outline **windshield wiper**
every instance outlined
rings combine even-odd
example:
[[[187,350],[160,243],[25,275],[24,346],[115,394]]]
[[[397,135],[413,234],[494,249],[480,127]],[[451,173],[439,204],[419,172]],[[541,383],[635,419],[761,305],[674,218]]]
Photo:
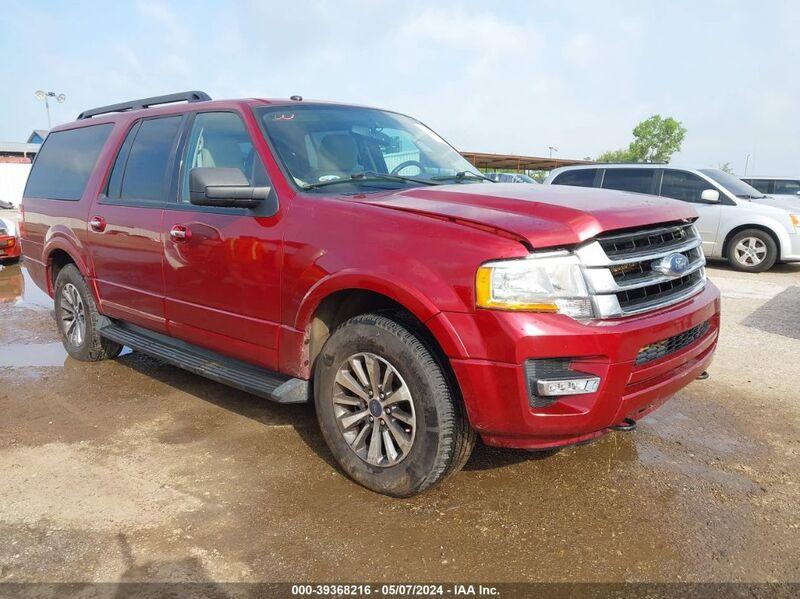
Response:
[[[737,198],[748,199],[760,199],[765,198],[768,196],[765,194],[760,196],[756,196],[748,194],[741,194],[736,196]]]
[[[438,185],[431,180],[421,179],[410,177],[385,173],[380,173],[369,171],[360,172],[352,174],[349,178],[326,181],[310,184],[303,186],[303,190],[314,189],[331,185],[345,183],[373,182],[380,181],[389,181],[407,183],[414,183],[426,185]]]
[[[433,177],[431,180],[436,181],[445,181],[452,180],[458,182],[471,179],[488,181],[493,183],[496,182],[487,177],[475,173],[470,171],[461,171],[453,175]]]

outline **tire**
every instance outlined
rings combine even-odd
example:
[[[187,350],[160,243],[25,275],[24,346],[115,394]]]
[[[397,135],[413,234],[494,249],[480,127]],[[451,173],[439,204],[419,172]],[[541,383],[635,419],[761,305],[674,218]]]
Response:
[[[317,358],[314,375],[314,390],[317,415],[323,436],[342,470],[355,481],[373,491],[395,497],[409,497],[425,491],[460,469],[469,457],[475,442],[475,433],[469,425],[463,405],[435,355],[418,336],[396,319],[377,314],[365,314],[348,319],[333,332]],[[373,444],[380,445],[379,450],[373,452]]]
[[[741,231],[732,237],[727,246],[727,258],[730,264],[737,270],[745,272],[763,272],[771,268],[778,259],[778,247],[772,236],[760,229],[749,229]]]
[[[78,360],[91,362],[114,358],[120,353],[122,346],[100,336],[97,329],[99,314],[93,295],[77,267],[72,264],[67,264],[60,270],[55,283],[55,314],[63,345],[70,356]],[[75,326],[70,325],[75,321]],[[76,329],[81,334],[76,334]]]

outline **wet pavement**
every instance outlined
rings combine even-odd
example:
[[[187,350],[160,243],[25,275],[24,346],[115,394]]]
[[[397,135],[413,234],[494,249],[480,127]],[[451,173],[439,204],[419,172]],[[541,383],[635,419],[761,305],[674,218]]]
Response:
[[[719,266],[708,271],[724,293],[722,340],[708,380],[695,382],[629,433],[612,433],[591,444],[538,454],[478,448],[464,470],[430,493],[407,500],[390,499],[360,488],[337,471],[320,435],[310,406],[279,406],[132,353],[108,362],[87,365],[68,358],[58,343],[50,299],[35,287],[19,265],[0,269],[0,581],[284,581],[289,580],[414,581],[800,581],[800,392],[798,386],[800,266],[781,266],[764,275],[744,275]]]

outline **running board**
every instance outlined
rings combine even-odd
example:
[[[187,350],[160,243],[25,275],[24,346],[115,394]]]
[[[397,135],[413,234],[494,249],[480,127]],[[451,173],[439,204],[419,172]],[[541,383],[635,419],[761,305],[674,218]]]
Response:
[[[308,381],[294,378],[274,372],[201,348],[189,343],[132,325],[115,322],[101,316],[98,329],[101,336],[125,346],[191,372],[267,399],[281,403],[304,403],[308,401],[309,387]]]

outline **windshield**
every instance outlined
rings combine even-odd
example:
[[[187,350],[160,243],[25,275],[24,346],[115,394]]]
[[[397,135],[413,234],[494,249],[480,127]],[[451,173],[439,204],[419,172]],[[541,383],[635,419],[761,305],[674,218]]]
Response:
[[[763,193],[733,175],[717,169],[699,169],[699,171],[713,179],[736,197],[748,199],[753,199],[766,197]]]
[[[402,115],[373,109],[339,106],[307,105],[255,109],[278,157],[298,185],[304,188],[341,181],[344,190],[384,189],[447,182],[471,182],[483,180],[480,172],[440,137],[419,122]]]

